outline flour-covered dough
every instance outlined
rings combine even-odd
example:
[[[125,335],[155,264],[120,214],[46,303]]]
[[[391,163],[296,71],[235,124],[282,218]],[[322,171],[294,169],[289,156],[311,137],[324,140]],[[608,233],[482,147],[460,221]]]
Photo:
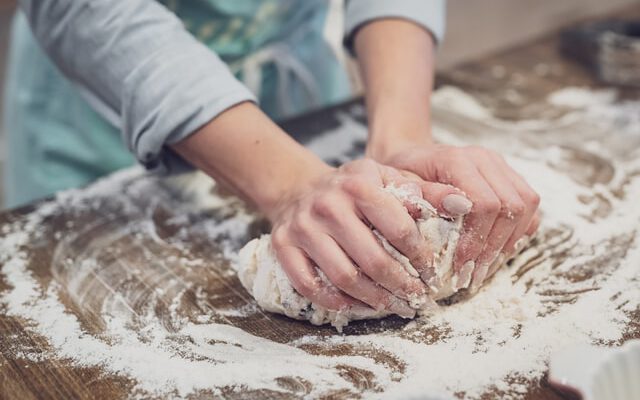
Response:
[[[294,319],[307,320],[316,325],[330,323],[339,329],[352,320],[379,318],[389,315],[387,311],[379,312],[367,307],[357,307],[337,312],[327,310],[298,294],[292,286],[277,259],[272,248],[270,235],[263,235],[244,246],[234,267],[242,284],[262,308],[268,311],[283,314]],[[453,270],[453,259],[463,221],[462,217],[453,220],[440,216],[430,203],[409,191],[394,187],[387,187],[386,190],[395,195],[398,199],[416,205],[420,211],[420,217],[415,222],[434,253],[434,267],[421,275],[428,288],[428,301],[410,301],[410,305],[415,308],[418,314],[423,314],[433,308],[436,301],[449,297],[461,289],[469,287],[473,265],[466,265],[461,274],[463,278],[458,280]],[[385,249],[413,275],[418,275],[405,256],[401,254],[380,235],[374,231]]]

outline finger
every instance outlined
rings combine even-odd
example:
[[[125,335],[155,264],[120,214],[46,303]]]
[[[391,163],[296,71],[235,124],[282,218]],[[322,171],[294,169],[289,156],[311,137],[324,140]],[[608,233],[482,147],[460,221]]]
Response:
[[[498,255],[518,225],[525,211],[526,207],[508,176],[502,169],[502,165],[488,160],[479,165],[479,170],[498,197],[501,203],[501,209],[493,225],[483,249],[477,260],[471,285],[472,289],[478,289],[488,275],[490,265],[497,259]]]
[[[352,180],[345,187],[346,191],[352,196],[359,214],[375,227],[398,251],[408,258],[416,270],[421,273],[431,266],[433,254],[413,219],[399,200],[392,194],[366,181]]]
[[[474,265],[484,246],[495,221],[500,211],[501,204],[499,199],[491,187],[473,164],[464,162],[460,162],[455,165],[459,169],[450,175],[454,186],[461,188],[473,204],[470,212],[465,216],[462,233],[457,246],[454,258],[454,269],[458,276],[457,288],[463,288],[470,282],[463,272],[468,272],[475,269]]]
[[[293,287],[299,294],[313,302],[329,310],[338,311],[354,305],[360,302],[342,293],[334,287],[326,284],[320,279],[314,266],[301,249],[290,245],[278,247],[276,253],[277,257],[281,264]]]
[[[505,244],[505,247],[498,256],[497,260],[493,262],[492,266],[491,266],[487,275],[489,277],[493,276],[497,270],[504,265],[506,261],[507,261],[516,255],[516,253],[520,252],[522,249],[534,234],[538,227],[540,219],[539,212],[535,212],[534,216],[530,222],[528,227],[524,235],[519,241],[515,243],[514,247],[508,252],[508,248]]]
[[[535,234],[539,227],[540,223],[540,212],[535,212],[534,216],[530,222],[529,226],[526,231],[525,234],[530,237],[531,237]]]
[[[502,157],[497,157],[498,161],[504,168],[507,173],[510,180],[514,186],[525,205],[525,210],[521,219],[518,225],[505,245],[505,252],[508,254],[514,253],[516,242],[524,235],[531,224],[532,220],[536,214],[540,201],[540,197],[528,184],[521,176],[510,167]]]
[[[453,186],[434,182],[422,182],[420,185],[423,198],[433,205],[440,214],[451,217],[459,217],[468,214],[471,210],[473,204],[466,197],[463,192]]]
[[[469,213],[472,207],[472,203],[461,190],[451,185],[434,182],[430,182],[422,180],[408,179],[402,175],[402,179],[393,183],[405,190],[418,192],[413,195],[425,200],[434,207],[438,214],[451,218],[459,217]],[[411,215],[416,219],[422,215],[422,211],[420,205],[415,202],[409,202],[403,201],[403,205],[407,208]]]
[[[388,166],[380,165],[378,168],[382,177],[383,187],[398,200],[399,200],[411,217],[412,219],[416,220],[422,216],[422,204],[425,200],[422,193],[421,184],[425,181],[410,172],[402,171],[402,172]]]
[[[407,265],[404,266],[386,251],[370,229],[354,215],[345,213],[339,221],[331,221],[326,228],[328,233],[367,276],[397,296],[406,299],[416,299],[425,295],[426,287],[420,279],[416,270],[409,264],[409,260],[405,258]],[[397,257],[403,257],[400,253]]]
[[[488,279],[494,275],[504,264],[507,260],[507,257],[505,253],[501,252],[500,252],[496,258],[492,263],[489,268],[485,279]]]
[[[403,205],[411,217],[415,220],[422,216],[422,210],[419,204],[423,199],[420,183],[424,181],[416,175],[409,172],[401,172],[388,166],[380,165],[378,167],[384,188],[396,188],[395,193],[392,193]]]
[[[388,310],[404,317],[411,317],[415,316],[415,310],[411,309],[405,301],[401,300],[374,282],[355,267],[352,262],[334,240],[326,234],[320,234],[314,236],[304,249],[308,255],[326,275],[330,282],[350,296],[363,302],[377,310]]]
[[[402,184],[408,182],[418,182],[422,180],[419,176],[409,171],[401,171],[395,168],[386,165],[378,164],[377,166],[383,185],[398,184]]]

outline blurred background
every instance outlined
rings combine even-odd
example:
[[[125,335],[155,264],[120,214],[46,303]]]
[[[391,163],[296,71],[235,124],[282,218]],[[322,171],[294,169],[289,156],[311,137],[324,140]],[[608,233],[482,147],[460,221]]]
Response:
[[[480,1],[467,0],[448,0],[448,17],[446,39],[438,53],[438,69],[442,70],[476,57],[511,47],[548,33],[573,22],[612,12],[628,5],[637,4],[640,0],[487,0]],[[16,0],[0,0],[0,93],[2,93],[11,18],[16,6]],[[2,118],[0,113],[0,202],[2,198],[2,185],[3,167],[6,156]],[[334,17],[335,26],[330,26],[328,36],[336,39],[340,38],[341,22],[341,15]],[[332,10],[342,10],[338,3]],[[341,4],[344,0],[330,0]],[[354,82],[359,81],[354,74]],[[2,97],[0,97],[0,109],[2,104]]]
[[[2,97],[4,83],[6,59],[11,17],[15,8],[15,0],[0,0],[0,209],[2,209],[3,189],[4,161],[6,157],[6,146],[4,140],[5,140],[2,108],[3,96]]]

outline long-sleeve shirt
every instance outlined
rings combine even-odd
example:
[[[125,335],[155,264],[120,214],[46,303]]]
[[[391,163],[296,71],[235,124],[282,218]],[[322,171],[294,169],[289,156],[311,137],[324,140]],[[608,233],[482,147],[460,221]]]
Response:
[[[139,161],[149,168],[162,171],[172,170],[176,157],[165,147],[185,138],[230,107],[244,101],[256,101],[254,96],[231,72],[217,55],[193,37],[173,13],[154,0],[20,0],[19,5],[26,14],[34,34],[41,46],[58,67],[79,89],[92,106],[102,115],[121,130],[123,140]],[[345,44],[350,45],[353,35],[363,24],[376,19],[391,17],[403,18],[419,24],[431,32],[437,41],[442,38],[444,27],[444,0],[347,0],[345,19]]]

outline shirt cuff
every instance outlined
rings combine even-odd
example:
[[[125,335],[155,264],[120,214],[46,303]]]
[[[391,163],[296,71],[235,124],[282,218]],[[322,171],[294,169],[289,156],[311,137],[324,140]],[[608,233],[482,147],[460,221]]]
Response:
[[[446,4],[446,0],[347,0],[345,18],[345,29],[344,44],[351,54],[354,54],[353,43],[354,37],[358,30],[364,25],[375,20],[387,18],[400,18],[408,20],[421,26],[430,32],[438,45],[443,39],[445,27]]]
[[[224,66],[211,50],[200,44],[196,44],[188,53],[179,53],[170,59],[147,60],[147,63],[155,64],[154,68],[142,68],[139,75],[129,77],[135,84],[124,86],[137,89],[138,93],[128,93],[123,97],[133,104],[123,104],[122,113],[123,134],[128,146],[140,163],[153,172],[165,174],[179,173],[192,168],[188,163],[171,150],[168,146],[183,140],[232,106],[247,101],[256,102],[254,95]]]

